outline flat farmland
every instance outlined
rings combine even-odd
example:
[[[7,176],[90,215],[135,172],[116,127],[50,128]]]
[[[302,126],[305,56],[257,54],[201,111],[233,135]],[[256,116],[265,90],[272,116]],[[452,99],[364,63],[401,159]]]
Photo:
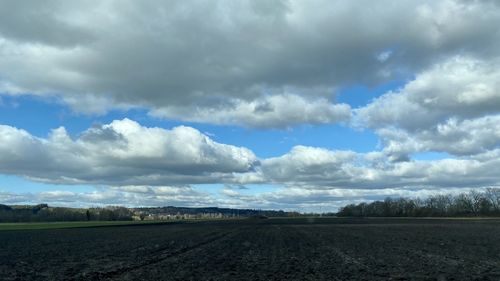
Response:
[[[141,225],[32,230],[0,230],[0,280],[500,280],[500,219],[371,219],[316,218],[312,219],[265,219]]]

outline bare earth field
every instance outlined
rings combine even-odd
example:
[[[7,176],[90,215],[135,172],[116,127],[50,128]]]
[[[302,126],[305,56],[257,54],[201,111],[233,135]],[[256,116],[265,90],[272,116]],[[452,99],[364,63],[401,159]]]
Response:
[[[345,219],[323,218],[319,219],[272,219],[163,224],[34,230],[0,230],[0,280],[500,280],[500,220],[448,219]]]

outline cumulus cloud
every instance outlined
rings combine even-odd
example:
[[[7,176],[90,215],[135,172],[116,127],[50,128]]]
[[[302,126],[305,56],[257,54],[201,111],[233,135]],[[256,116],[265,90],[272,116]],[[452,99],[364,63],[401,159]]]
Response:
[[[324,149],[299,146],[294,148],[288,153],[280,157],[262,160],[262,171],[266,180],[292,187],[311,188],[319,190],[326,190],[335,188],[354,189],[410,188],[445,188],[468,187],[481,187],[500,184],[500,178],[495,171],[495,166],[499,165],[500,161],[491,152],[480,158],[464,157],[430,161],[419,161],[393,162],[381,152],[376,152],[365,154],[348,151],[332,151]]]
[[[500,61],[496,60],[480,60],[468,57],[457,56],[436,65],[418,74],[415,79],[407,83],[402,89],[384,94],[366,106],[356,110],[357,124],[373,128],[381,128],[389,126],[401,128],[411,132],[429,128],[452,118],[460,120],[481,117],[485,115],[500,112],[500,73],[499,69]]]
[[[76,192],[68,190],[27,193],[0,192],[0,200],[6,203],[35,202],[47,202],[60,205],[69,204],[87,205],[98,204],[118,204],[130,206],[147,206],[162,205],[248,207],[320,211],[333,210],[348,203],[380,199],[386,196],[424,196],[438,192],[442,193],[500,185],[500,177],[496,171],[500,163],[500,149],[491,149],[469,156],[439,160],[394,162],[383,151],[366,153],[302,146],[297,146],[282,156],[258,160],[253,153],[247,149],[216,143],[194,129],[186,127],[177,127],[170,130],[143,127],[133,121],[125,119],[85,130],[76,140],[71,139],[63,128],[55,129],[47,139],[36,138],[25,131],[7,126],[0,126],[0,169],[1,173],[16,175],[43,182],[73,184],[86,184],[101,186],[92,192]],[[227,183],[218,196],[201,191],[191,185],[199,183]],[[272,191],[252,193],[252,187],[245,187],[247,183],[270,184],[274,186]]]
[[[114,107],[126,108],[139,107],[152,110],[154,114],[170,118],[220,124],[233,124],[262,127],[285,127],[296,124],[346,121],[347,105],[334,103],[335,88],[353,83],[376,84],[407,76],[429,67],[442,58],[463,54],[483,58],[498,54],[498,34],[495,27],[500,23],[500,7],[492,1],[392,1],[362,2],[364,9],[359,9],[360,2],[340,1],[291,1],[173,1],[166,2],[106,1],[83,2],[51,1],[42,4],[37,1],[5,1],[0,12],[0,92],[7,94],[25,94],[57,96],[80,112],[101,114]],[[289,101],[294,105],[307,104],[303,117],[291,113],[282,101]],[[312,117],[309,110],[318,110],[324,117]],[[296,89],[293,99],[284,89]]]
[[[489,115],[476,119],[459,121],[453,118],[438,124],[429,129],[421,130],[413,133],[409,133],[403,130],[391,129],[381,129],[378,132],[384,142],[384,152],[394,157],[407,155],[418,152],[435,151],[446,152],[457,156],[472,155],[487,152],[500,146],[500,115]]]
[[[297,146],[283,156],[259,159],[248,149],[215,142],[195,129],[182,126],[167,130],[159,128],[147,128],[127,118],[87,129],[75,139],[71,138],[63,128],[54,129],[47,139],[35,137],[23,130],[7,126],[0,126],[0,173],[23,176],[32,180],[51,183],[103,185],[115,188],[124,186],[121,191],[146,194],[153,191],[147,186],[186,185],[201,183],[224,183],[235,186],[253,183],[273,184],[295,188],[314,188],[318,190],[345,189],[415,188],[420,187],[430,188],[477,187],[500,184],[500,178],[495,171],[499,164],[498,150],[491,147],[471,156],[431,161],[393,162],[384,151],[364,153],[303,146]],[[156,194],[171,191],[162,187],[155,189]],[[477,148],[478,144],[464,143],[464,147]],[[228,196],[238,191],[226,187]],[[473,135],[467,124],[460,127]],[[483,122],[495,122],[498,120],[487,120]],[[494,129],[491,134],[498,135]]]
[[[356,156],[355,152],[347,151],[331,151],[326,149],[302,146],[296,146],[288,153],[279,157],[266,159],[262,161],[262,168],[267,177],[278,182],[288,181],[311,182],[316,182],[326,180],[342,180],[340,179],[348,180],[348,176],[345,172],[344,167],[352,163]]]
[[[450,59],[418,74],[415,79],[409,82],[402,88],[396,91],[386,93],[369,104],[356,110],[354,116],[355,125],[374,129],[381,138],[383,143],[384,151],[394,159],[410,159],[411,153],[426,151],[438,151],[460,156],[477,154],[496,148],[500,145],[498,130],[500,106],[500,75],[498,59],[482,60],[459,56]]]
[[[4,174],[13,174],[44,182],[73,184],[77,183],[119,185],[160,185],[180,183],[204,183],[218,181],[232,182],[240,174],[253,171],[258,160],[249,149],[217,143],[193,128],[182,126],[169,130],[144,127],[132,120],[124,119],[104,125],[98,125],[83,132],[77,139],[73,140],[62,127],[52,131],[49,137],[45,139],[35,137],[23,130],[4,125],[0,126],[0,172]]]

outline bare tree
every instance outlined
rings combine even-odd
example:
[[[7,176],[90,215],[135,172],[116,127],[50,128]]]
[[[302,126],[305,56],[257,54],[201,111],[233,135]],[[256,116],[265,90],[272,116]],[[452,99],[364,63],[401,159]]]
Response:
[[[418,198],[413,199],[401,198],[394,199],[389,197],[382,201],[376,201],[369,203],[351,204],[341,208],[337,215],[342,216],[372,216],[376,217],[385,216],[395,217],[406,216],[496,216],[500,215],[500,188],[490,188],[483,192],[471,191],[467,193],[462,193],[454,196],[450,195],[436,195],[428,197],[425,200]]]
[[[500,214],[500,188],[487,188],[485,194],[486,199],[491,203],[492,210],[496,215]]]

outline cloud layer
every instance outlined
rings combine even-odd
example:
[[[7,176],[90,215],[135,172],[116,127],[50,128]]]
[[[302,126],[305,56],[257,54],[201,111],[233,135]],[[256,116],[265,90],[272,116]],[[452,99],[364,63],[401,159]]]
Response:
[[[148,128],[128,119],[92,127],[85,131],[75,140],[71,139],[64,128],[54,129],[47,139],[34,137],[25,131],[8,126],[0,126],[0,173],[23,176],[36,181],[60,184],[86,184],[105,185],[118,187],[135,185],[164,186],[175,184],[187,185],[205,183],[237,183],[241,184],[268,183],[296,187],[323,189],[340,188],[357,189],[411,187],[469,187],[500,184],[500,176],[495,171],[500,162],[500,148],[457,158],[429,161],[414,161],[393,162],[384,152],[358,153],[351,151],[334,151],[322,148],[297,146],[287,153],[279,157],[259,159],[249,149],[218,143],[193,128],[182,126],[167,130],[160,128]]]
[[[232,189],[225,189],[217,194],[197,191],[194,187],[175,187],[167,186],[154,188],[143,186],[129,186],[124,188],[101,189],[91,192],[80,192],[55,190],[30,193],[0,192],[0,201],[5,204],[23,204],[37,202],[44,202],[54,206],[74,206],[91,207],[107,205],[118,205],[135,207],[140,206],[187,206],[196,207],[219,206],[238,208],[251,208],[283,210],[310,212],[324,212],[335,211],[340,207],[354,202],[358,203],[373,200],[381,200],[388,196],[397,197],[424,197],[437,194],[459,193],[468,190],[463,188],[457,189],[402,189],[398,188],[370,189],[358,189],[354,190],[340,189],[319,190],[298,188],[282,188],[275,191],[251,195],[241,193]]]
[[[89,192],[80,192],[57,190],[45,191],[33,193],[0,192],[0,201],[5,204],[17,204],[29,202],[47,202],[54,205],[88,206],[107,205],[140,206],[165,206],[169,205],[176,206],[210,206],[218,203],[216,198],[211,197],[209,194],[197,191],[193,188],[188,186],[161,186],[153,188],[145,186],[128,186],[117,188],[99,188],[95,191]]]
[[[336,88],[355,83],[373,85],[412,75],[426,69],[433,69],[435,62],[459,55],[470,56],[480,61],[487,61],[498,54],[499,35],[495,27],[500,24],[500,6],[493,1],[381,1],[364,3],[345,1],[241,1],[154,2],[118,1],[73,2],[53,1],[41,3],[37,1],[5,1],[0,12],[0,91],[11,95],[28,94],[59,97],[79,112],[102,114],[113,108],[142,107],[152,111],[154,115],[169,118],[219,124],[234,124],[259,127],[286,127],[298,124],[334,123],[348,120],[348,105],[335,103]],[[484,91],[473,100],[476,105],[488,99],[488,88],[478,85],[472,92]],[[306,104],[304,112],[290,113],[287,102],[294,108]],[[480,75],[496,67],[492,65],[475,73]],[[487,75],[483,80],[497,79],[498,74]],[[321,113],[321,118],[312,116],[311,112]],[[465,79],[463,83],[475,78],[474,74]],[[418,83],[408,89],[419,88]]]
[[[379,137],[380,146],[367,153],[297,145],[284,155],[260,159],[249,149],[217,142],[194,128],[183,126],[168,129],[145,127],[127,118],[89,128],[76,137],[70,137],[65,128],[54,129],[47,138],[36,137],[22,128],[0,125],[0,174],[17,175],[31,180],[56,184],[83,184],[108,187],[97,194],[88,193],[28,194],[2,193],[3,198],[76,198],[82,202],[93,198],[99,202],[162,202],[161,190],[172,189],[172,202],[203,202],[235,206],[249,202],[255,206],[292,206],[293,202],[302,206],[370,198],[375,194],[400,194],[496,186],[500,185],[498,170],[500,154],[500,35],[500,5],[494,1],[321,1],[172,1],[166,2],[108,1],[75,2],[61,1],[3,1],[0,11],[0,107],[4,96],[31,95],[63,102],[79,114],[104,114],[114,109],[140,108],[157,118],[260,129],[293,129],[298,125],[341,124],[355,130],[371,130]],[[403,86],[389,91],[358,107],[337,101],[345,86],[360,85],[370,87],[400,81]],[[197,191],[194,184],[233,184],[270,184],[278,187],[277,191],[256,196],[227,187],[217,199]],[[447,159],[433,160],[416,160],[419,153],[440,152]]]

